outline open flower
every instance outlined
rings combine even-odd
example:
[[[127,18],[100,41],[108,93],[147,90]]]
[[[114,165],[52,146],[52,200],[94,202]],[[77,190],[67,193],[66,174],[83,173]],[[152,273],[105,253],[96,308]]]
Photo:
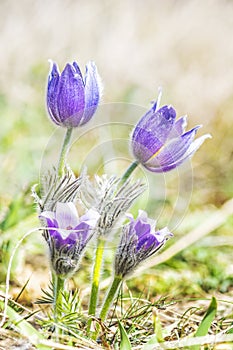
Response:
[[[165,243],[172,235],[168,229],[164,228],[160,230],[155,231],[156,221],[148,218],[146,212],[140,210],[137,219],[134,219],[132,215],[128,215],[129,220],[130,218],[130,223],[124,226],[121,240],[116,254],[115,261],[115,274],[123,278],[132,272],[140,263],[148,258],[160,249]]]
[[[204,135],[194,140],[196,132],[202,126],[197,126],[185,133],[186,121],[186,117],[182,117],[175,122],[176,112],[172,106],[164,106],[158,109],[158,104],[154,103],[152,107],[139,121],[133,131],[131,141],[133,154],[137,161],[143,165],[147,169],[153,172],[165,172],[173,169],[181,164],[193,155],[205,140],[211,136],[208,134]]]
[[[75,205],[71,202],[63,203],[58,202],[56,206],[56,212],[49,211],[45,211],[40,214],[40,219],[44,220],[47,228],[45,231],[44,236],[49,246],[52,266],[55,272],[59,275],[65,276],[68,274],[75,272],[81,255],[88,242],[94,234],[94,228],[99,217],[97,211],[90,209],[86,214],[79,218]]]
[[[93,116],[98,106],[102,89],[100,80],[95,63],[91,61],[87,63],[85,76],[83,78],[79,67],[76,62],[66,64],[64,69],[60,75],[59,69],[56,63],[51,61],[51,70],[48,78],[47,97],[47,106],[50,117],[55,124],[68,128],[72,128],[86,124]]]

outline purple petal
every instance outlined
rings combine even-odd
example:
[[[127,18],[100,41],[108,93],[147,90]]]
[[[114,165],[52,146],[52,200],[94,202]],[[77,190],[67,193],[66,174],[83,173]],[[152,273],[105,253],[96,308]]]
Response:
[[[64,244],[64,243],[69,236],[72,235],[73,231],[68,229],[63,229],[59,228],[55,231],[54,232],[53,236],[56,240],[57,239],[61,242],[60,245]]]
[[[136,249],[137,251],[141,249],[143,247],[144,249],[148,249],[148,248],[155,243],[156,239],[156,237],[152,234],[148,234],[146,235],[145,235],[138,240],[138,243]]]
[[[143,165],[150,171],[155,172],[161,173],[159,172],[164,172],[169,171],[177,167],[182,164],[182,163],[193,155],[207,138],[211,138],[212,137],[208,134],[206,134],[197,139],[190,144],[188,149],[186,151],[180,158],[173,162],[165,164],[163,166],[154,164],[154,166],[147,165]]]
[[[75,229],[76,230],[59,230],[60,235],[60,239],[61,245],[72,245],[76,244],[77,240],[79,240],[80,236],[79,231]]]
[[[160,86],[158,89],[158,96],[156,102],[154,102],[152,108],[154,111],[154,112],[160,108],[160,104],[162,96],[162,89]]]
[[[66,245],[68,245],[71,247],[70,248],[74,245],[81,239],[81,241],[85,242],[85,241],[82,236],[82,235],[84,231],[84,238],[86,238],[83,225],[81,224],[80,224],[74,229],[59,229],[53,232],[54,233],[50,235],[56,240],[56,246],[59,247]],[[89,225],[88,228],[89,230]]]
[[[137,219],[134,219],[133,215],[130,213],[126,213],[125,216],[131,221],[129,222],[134,222],[138,220],[140,220],[144,222],[147,222],[148,218],[148,216],[146,212],[142,210],[139,210],[138,213]]]
[[[149,222],[150,221],[152,220],[148,219],[147,214],[145,211],[141,210],[139,210],[139,213],[137,218],[135,220],[132,214],[127,213],[126,216],[127,217],[130,219],[130,233],[133,234],[137,233],[136,234],[138,237],[139,238],[144,235],[149,233],[151,229],[151,226]]]
[[[100,78],[98,74],[96,66],[94,62],[89,62],[86,66],[86,72],[84,86],[85,84],[85,108],[83,116],[80,125],[83,125],[87,123],[92,117],[96,110],[98,106],[101,94],[102,88],[102,86]]]
[[[150,219],[147,217],[147,213],[141,210],[139,210],[138,218],[134,219],[132,217],[128,215],[130,219],[131,223],[130,224],[130,233],[132,234],[136,234],[138,238],[138,241],[136,249],[139,250],[142,246],[146,245],[146,247],[149,247],[155,240],[154,235],[150,234],[154,226],[155,222],[155,221]],[[153,224],[151,226],[150,222],[151,223]]]
[[[56,219],[60,228],[62,229],[73,228],[77,226],[79,222],[79,219],[75,205],[71,202],[63,203],[58,202],[56,208]]]
[[[93,227],[94,227],[100,215],[97,211],[91,209],[84,215],[79,219],[76,208],[73,202],[68,202],[64,203],[58,202],[56,206],[56,212],[46,211],[41,213],[40,218],[47,220],[46,221],[46,225],[50,235],[55,241],[55,246],[57,250],[64,246],[68,249],[70,249],[74,246],[78,246],[79,251],[82,251],[86,244],[93,235],[94,233]]]
[[[83,79],[81,71],[77,63],[77,62],[74,61],[73,64],[73,68],[74,68],[76,73],[81,77],[81,78],[83,82]],[[84,85],[84,82],[83,83]]]
[[[85,222],[81,222],[75,229],[76,233],[76,237],[81,240],[84,245],[89,238],[93,235],[94,232],[92,228]]]
[[[171,237],[173,237],[173,235],[166,226],[165,228],[164,226],[164,228],[160,230],[155,232],[154,234],[156,239],[159,244],[160,244],[165,240]]]
[[[125,216],[131,221],[129,222],[134,222],[134,218],[132,214],[130,213],[126,213]]]
[[[66,245],[70,248],[76,243],[76,234],[69,230],[64,230],[58,229],[56,232],[55,230],[53,234],[50,235],[55,239],[56,248],[59,249],[63,246]]]
[[[139,211],[139,215],[138,215],[137,219],[133,220],[131,218],[131,222],[130,224],[131,228],[130,233],[136,233],[138,240],[136,248],[136,251],[138,251],[142,248],[146,250],[152,246],[152,244],[154,248],[156,248],[161,245],[161,243],[170,236],[173,236],[167,228],[154,232],[155,222],[154,220],[150,219],[147,217],[147,213],[143,211]]]
[[[149,232],[150,234],[151,228],[150,224],[143,222],[140,220],[136,219],[136,221],[134,225],[134,229],[138,237],[138,239],[142,239],[140,238],[143,237],[143,236],[148,234]]]
[[[149,218],[148,217],[147,213],[145,211],[141,210],[140,211],[139,209],[138,214],[137,220],[140,220],[149,224],[150,224],[152,230],[154,230],[156,225],[156,220]]]
[[[47,227],[50,228],[58,228],[58,224],[56,219],[55,217],[55,213],[50,211],[46,211],[42,212],[39,216],[40,220],[41,218],[46,220]],[[53,230],[50,231],[53,232]]]
[[[196,133],[199,127],[194,128],[183,135],[177,138],[171,140],[168,144],[164,146],[156,156],[151,158],[146,164],[147,166],[152,167],[159,167],[163,168],[163,167],[174,163],[184,155],[189,147],[193,141]]]
[[[46,225],[48,228],[48,229],[50,236],[56,236],[57,232],[58,231],[53,229],[55,228],[58,228],[58,223],[55,217],[55,213],[50,211],[43,211],[39,216],[40,220],[41,218],[46,220]]]
[[[60,119],[57,101],[59,90],[60,73],[57,64],[54,62],[50,61],[51,65],[51,70],[48,78],[47,97],[47,106],[49,114],[53,122],[57,124],[58,125],[60,125],[61,120]]]
[[[173,107],[169,106],[164,106],[158,110],[154,112],[154,105],[151,110],[144,116],[141,119],[136,126],[133,132],[132,137],[132,147],[133,153],[135,157],[139,162],[143,163],[147,162],[149,158],[156,154],[166,141],[173,126],[175,121],[176,113]]]
[[[49,222],[48,226],[49,225],[51,225],[53,228],[53,222],[55,222],[56,217],[54,212],[50,211],[44,211],[39,215],[39,219],[40,218],[46,219],[47,223]]]
[[[85,245],[87,241],[92,237],[93,231],[90,227],[89,225],[84,222],[79,223],[74,229],[70,230],[63,230],[59,229],[56,233],[56,238],[60,246],[65,245],[70,245],[72,246],[78,243],[76,242],[80,240],[80,244]]]
[[[138,219],[139,219],[143,221],[147,221],[148,220],[148,216],[147,212],[146,212],[143,210],[139,209],[138,214],[137,220]]]
[[[61,120],[64,126],[71,127],[75,127],[79,125],[84,111],[85,106],[84,87],[83,81],[81,76],[77,73],[73,66],[69,64],[67,64],[61,75],[60,80],[59,92],[58,99],[58,107]]]
[[[206,134],[200,137],[195,140],[194,141],[190,146],[185,155],[185,159],[190,157],[196,152],[206,139],[211,138],[213,137],[209,134]],[[182,161],[183,163],[183,160]]]
[[[93,228],[96,224],[98,219],[99,219],[100,215],[96,210],[92,209],[88,210],[81,218],[80,216],[80,222],[84,222],[89,225],[89,226]]]
[[[143,247],[144,249],[148,249],[149,248],[153,245],[155,249],[159,246],[170,237],[174,236],[173,235],[166,227],[156,232],[152,232],[148,234],[143,236],[138,242],[137,249],[137,251]]]
[[[181,135],[185,132],[185,129],[187,125],[187,117],[185,116],[178,119],[173,126],[173,127],[168,137],[168,139],[176,138]]]

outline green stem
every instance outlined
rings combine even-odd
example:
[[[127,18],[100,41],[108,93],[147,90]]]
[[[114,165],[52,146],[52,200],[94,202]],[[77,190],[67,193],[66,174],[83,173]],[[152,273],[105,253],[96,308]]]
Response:
[[[98,298],[99,287],[101,270],[105,243],[104,239],[101,237],[98,238],[97,245],[96,254],[93,272],[93,276],[90,301],[88,314],[91,315],[96,316],[96,310]],[[105,319],[109,307],[115,294],[122,279],[120,276],[114,278],[113,284],[106,300],[103,307],[102,311]],[[138,161],[134,161],[130,166],[123,175],[121,179],[122,185],[126,181],[134,170],[138,165]],[[90,319],[88,322],[87,332],[90,333],[92,320]],[[95,332],[94,338],[96,334]]]
[[[59,159],[58,166],[58,174],[60,177],[64,174],[64,170],[66,161],[66,157],[69,149],[72,132],[73,129],[71,128],[67,128],[65,136],[62,147]]]
[[[123,183],[129,178],[131,174],[136,168],[139,164],[139,162],[138,161],[134,161],[128,168],[123,175],[121,179],[121,183]]]
[[[106,298],[103,305],[99,316],[102,321],[104,321],[107,315],[112,303],[121,283],[122,283],[122,276],[115,276],[113,281]]]
[[[53,275],[53,279],[54,297],[54,318],[56,323],[58,321],[60,316],[61,316],[62,304],[62,291],[64,291],[65,281],[65,280],[66,279],[62,278],[54,273]]]
[[[102,262],[104,249],[105,244],[105,240],[101,237],[99,237],[97,243],[96,254],[94,267],[93,272],[93,277],[92,284],[90,301],[89,308],[89,315],[95,315],[96,311],[98,296],[100,278]]]

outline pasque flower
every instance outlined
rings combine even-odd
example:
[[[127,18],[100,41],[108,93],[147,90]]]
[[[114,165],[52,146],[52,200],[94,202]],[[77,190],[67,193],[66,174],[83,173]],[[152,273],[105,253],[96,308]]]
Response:
[[[133,131],[131,139],[131,145],[133,154],[137,161],[143,165],[147,169],[153,172],[165,172],[173,169],[183,163],[186,159],[191,157],[201,145],[205,139],[210,137],[209,133],[194,140],[196,133],[200,126],[197,126],[185,133],[186,121],[186,117],[182,117],[176,120],[176,112],[174,108],[166,105],[158,109],[158,104],[154,103],[152,107],[139,121]]]
[[[65,276],[76,271],[81,254],[94,233],[94,228],[99,217],[97,211],[90,209],[86,214],[79,218],[75,205],[71,202],[62,203],[58,201],[55,212],[51,211],[45,211],[40,214],[40,219],[45,221],[46,227],[44,234],[44,236],[49,246],[52,266],[57,275]]]
[[[95,63],[91,61],[87,63],[85,76],[83,77],[77,62],[69,63],[68,62],[60,75],[59,69],[56,63],[51,61],[51,70],[48,78],[47,97],[47,106],[50,117],[55,124],[68,128],[72,128],[86,124],[91,119],[97,108],[100,100],[102,87],[100,77],[99,77]]]
[[[103,322],[107,315],[115,295],[124,278],[134,271],[135,268],[142,262],[158,251],[172,235],[166,227],[155,232],[155,226],[156,222],[153,220],[148,218],[146,212],[140,210],[137,218],[135,220],[131,214],[127,215],[130,220],[130,223],[123,226],[122,235],[119,246],[118,246],[115,258],[115,275],[111,286],[106,297],[101,309],[99,316]]]
[[[156,221],[148,218],[146,212],[140,210],[137,218],[135,220],[131,214],[127,215],[130,220],[130,223],[123,226],[122,238],[118,247],[115,259],[115,272],[116,276],[120,276],[123,278],[132,272],[140,263],[148,258],[160,249],[165,243],[173,234],[166,228],[159,230],[155,231]]]

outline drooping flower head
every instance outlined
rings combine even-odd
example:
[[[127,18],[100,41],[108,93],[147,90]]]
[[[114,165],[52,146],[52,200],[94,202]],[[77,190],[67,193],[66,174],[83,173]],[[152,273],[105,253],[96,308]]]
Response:
[[[135,220],[132,215],[128,215],[129,220],[130,218],[130,223],[124,226],[123,227],[122,237],[119,245],[117,251],[115,259],[115,271],[116,275],[124,277],[131,273],[138,265],[159,250],[172,235],[168,229],[164,228],[160,230],[155,231],[155,227],[156,223],[154,220],[148,218],[146,212],[140,210],[138,216]]]
[[[204,141],[205,139],[211,136],[208,134],[204,135],[195,140],[194,140],[197,130],[202,126],[197,126],[185,133],[185,128],[187,124],[186,117],[181,117],[176,122],[176,112],[174,108],[166,105],[160,108],[158,107],[159,103],[155,102],[152,107],[139,121],[133,131],[131,139],[131,146],[133,154],[137,161],[150,171],[159,173],[169,171],[177,167],[194,154]]]
[[[40,214],[40,219],[45,221],[47,229],[45,231],[44,235],[50,249],[52,267],[57,274],[65,276],[75,271],[76,269],[81,255],[88,242],[94,234],[94,228],[99,217],[97,211],[90,209],[86,214],[79,218],[75,205],[71,202],[62,203],[58,202],[56,205],[56,211],[45,211]]]
[[[58,125],[63,127],[70,128],[81,126],[87,123],[93,116],[98,106],[100,100],[102,88],[101,82],[95,63],[91,61],[87,63],[85,76],[83,77],[77,62],[69,63],[68,62],[60,75],[59,69],[56,63],[51,61],[51,70],[48,77],[47,96],[47,106],[49,114],[53,122]]]

